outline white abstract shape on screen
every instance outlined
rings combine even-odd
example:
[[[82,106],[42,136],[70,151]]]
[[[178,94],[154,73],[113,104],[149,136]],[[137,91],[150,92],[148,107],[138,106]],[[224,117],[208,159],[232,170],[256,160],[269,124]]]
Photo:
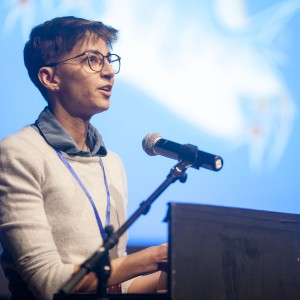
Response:
[[[16,24],[20,21],[21,25],[22,34],[24,38],[28,38],[28,34],[34,23],[34,18],[36,7],[33,1],[27,0],[12,0],[14,1],[9,1],[9,4],[11,8],[7,16],[4,21],[3,27],[3,31],[6,33],[10,33],[13,28],[15,28]]]
[[[245,6],[245,1],[237,0],[231,0],[227,1],[221,0],[214,0],[213,4],[214,6],[214,10],[216,18],[225,26],[230,29],[235,30],[241,30],[246,28],[249,24],[247,16],[247,10]]]
[[[186,20],[186,24],[176,27],[173,8],[168,1],[157,7],[148,24],[137,12],[137,7],[142,11],[138,1],[127,1],[125,5],[114,6],[106,19],[112,19],[122,30],[121,42],[118,51],[125,57],[120,76],[148,94],[171,111],[205,132],[229,141],[237,146],[249,145],[251,167],[257,167],[266,162],[274,166],[281,158],[288,141],[293,121],[295,109],[290,93],[275,65],[277,57],[282,57],[278,49],[275,58],[271,50],[274,37],[283,30],[284,23],[300,8],[295,1],[288,1],[275,8],[267,23],[264,13],[262,19],[255,15],[255,25],[261,24],[259,34],[255,35],[249,28],[253,18],[246,16],[244,22],[239,9],[238,22],[230,24],[230,29],[239,30],[239,35],[221,34],[209,24],[201,23],[201,20]],[[223,8],[218,0],[215,4],[215,12]],[[231,10],[234,3],[243,3],[235,0],[230,6]],[[168,43],[172,45],[172,51],[169,51]],[[245,34],[241,35],[241,29],[245,29]],[[175,31],[176,39],[170,35]],[[224,16],[227,12],[217,13]],[[148,7],[148,13],[154,12]],[[126,15],[126,22],[121,16]],[[228,24],[226,18],[223,23]]]

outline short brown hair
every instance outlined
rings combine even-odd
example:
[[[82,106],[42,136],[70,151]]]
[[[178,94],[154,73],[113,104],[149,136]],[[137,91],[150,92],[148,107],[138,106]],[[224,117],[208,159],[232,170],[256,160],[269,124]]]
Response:
[[[39,69],[49,63],[59,60],[64,55],[70,52],[79,41],[83,41],[88,34],[94,38],[100,38],[105,41],[109,48],[111,48],[113,43],[117,40],[118,31],[112,27],[106,25],[99,21],[92,21],[71,16],[59,17],[43,23],[33,28],[30,34],[29,40],[25,45],[23,54],[24,56],[24,62],[28,72],[29,76],[32,81],[42,94],[47,101],[47,93],[45,87],[40,82],[38,76]]]

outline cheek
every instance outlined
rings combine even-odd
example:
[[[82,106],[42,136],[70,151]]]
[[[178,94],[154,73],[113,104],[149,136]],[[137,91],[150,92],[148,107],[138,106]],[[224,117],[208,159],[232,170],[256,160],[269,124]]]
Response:
[[[88,100],[94,100],[92,99],[98,100],[102,95],[98,93],[97,88],[99,85],[99,74],[95,73],[89,73],[81,66],[78,70],[72,70],[72,72],[65,72],[62,74],[61,87],[61,92],[65,95],[70,99],[72,99],[78,103],[87,103]]]
[[[65,78],[64,78],[61,85],[61,90],[65,95],[69,95],[70,98],[74,98],[74,97],[86,94],[88,91],[88,85],[82,78],[78,78],[75,76],[69,76]]]

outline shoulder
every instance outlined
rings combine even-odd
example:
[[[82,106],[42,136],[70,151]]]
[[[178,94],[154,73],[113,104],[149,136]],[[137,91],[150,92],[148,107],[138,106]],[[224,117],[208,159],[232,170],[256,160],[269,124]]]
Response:
[[[101,159],[103,160],[105,164],[109,164],[111,168],[112,167],[121,169],[125,169],[124,168],[123,162],[119,155],[114,152],[110,150],[107,150],[107,155]]]
[[[32,147],[42,138],[38,132],[32,127],[34,126],[27,126],[15,133],[4,138],[0,141],[0,147],[2,150],[9,149],[17,148],[21,148],[25,146]]]
[[[104,157],[102,159],[105,169],[109,175],[115,182],[119,182],[121,184],[125,187],[127,185],[127,181],[125,168],[122,160],[119,155],[114,152],[110,150],[108,150],[107,155]]]
[[[41,162],[47,156],[49,151],[51,148],[45,141],[43,137],[31,126],[27,126],[22,129],[14,134],[6,137],[0,141],[0,165],[7,165],[18,162],[16,161],[27,163],[25,162],[36,163]]]

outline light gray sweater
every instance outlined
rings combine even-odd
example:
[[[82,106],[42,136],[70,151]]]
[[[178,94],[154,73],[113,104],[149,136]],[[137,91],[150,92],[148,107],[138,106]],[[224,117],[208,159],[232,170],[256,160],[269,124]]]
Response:
[[[11,283],[12,292],[15,292],[17,284],[21,284],[18,288],[21,294],[25,294],[29,289],[37,299],[52,299],[54,293],[59,290],[70,277],[73,272],[74,264],[80,264],[95,252],[102,245],[102,241],[92,207],[86,195],[52,147],[47,144],[42,136],[33,127],[29,126],[17,133],[1,141],[0,146],[0,236],[3,249],[2,260],[2,266]],[[101,222],[105,225],[107,198],[102,171],[99,156],[90,157],[70,156],[64,154],[89,192],[93,199],[101,218]],[[121,161],[115,153],[108,151],[108,155],[102,158],[104,165],[111,196],[111,222],[115,229],[125,222],[126,217],[127,191],[125,172]],[[123,256],[126,248],[127,236],[123,235],[118,243],[117,250],[118,256]]]

